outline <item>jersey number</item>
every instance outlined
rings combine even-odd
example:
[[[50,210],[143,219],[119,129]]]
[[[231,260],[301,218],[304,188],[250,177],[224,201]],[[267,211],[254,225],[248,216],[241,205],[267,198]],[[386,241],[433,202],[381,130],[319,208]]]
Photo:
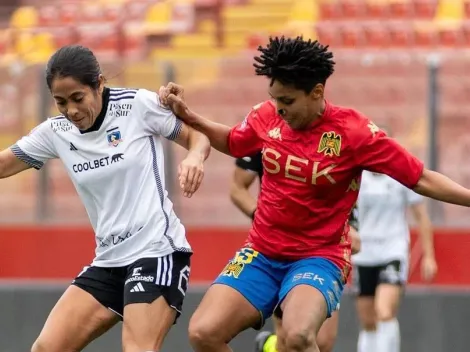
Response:
[[[254,260],[252,259],[258,256],[258,252],[250,248],[244,248],[237,252],[236,253],[234,261],[238,263],[247,264],[249,264]]]

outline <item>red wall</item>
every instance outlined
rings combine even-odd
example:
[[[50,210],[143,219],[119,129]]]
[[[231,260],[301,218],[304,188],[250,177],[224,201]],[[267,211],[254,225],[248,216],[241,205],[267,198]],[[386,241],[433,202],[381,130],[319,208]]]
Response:
[[[92,230],[87,227],[0,227],[0,279],[70,279],[77,275],[83,266],[89,264],[94,254],[94,238]],[[188,236],[194,250],[191,278],[192,282],[205,282],[212,281],[218,274],[237,248],[242,244],[246,235],[246,229],[204,228],[188,229]],[[468,268],[470,248],[470,230],[461,230],[437,229],[435,239],[437,260],[440,267],[434,285],[470,286],[470,272]],[[419,267],[411,275],[411,283],[420,284]]]

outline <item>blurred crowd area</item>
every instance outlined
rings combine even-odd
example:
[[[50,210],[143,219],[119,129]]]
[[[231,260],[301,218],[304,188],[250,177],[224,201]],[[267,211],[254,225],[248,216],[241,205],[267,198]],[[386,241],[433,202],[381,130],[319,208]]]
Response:
[[[56,49],[63,45],[77,43],[90,47],[99,58],[110,86],[138,87],[156,90],[170,79],[185,85],[187,102],[194,110],[211,119],[233,125],[241,121],[253,105],[267,99],[267,81],[254,75],[252,63],[257,46],[266,42],[269,35],[302,35],[331,45],[337,64],[336,71],[327,86],[328,99],[337,104],[351,106],[364,112],[377,124],[387,125],[397,139],[427,163],[435,156],[430,154],[429,112],[434,93],[437,93],[437,169],[470,188],[470,137],[467,132],[470,128],[470,32],[470,1],[439,0],[177,0],[159,1],[139,0],[25,1],[1,0],[0,13],[0,148],[7,147],[45,118],[56,113],[53,103],[48,99],[44,79],[45,62]],[[0,222],[54,222],[87,223],[86,214],[60,162],[54,161],[48,164],[47,176],[42,178],[40,172],[30,171],[0,182]],[[177,211],[187,226],[235,226],[249,223],[230,202],[228,194],[234,163],[229,157],[213,152],[206,164],[205,182],[196,196],[187,201],[176,188],[175,177],[168,180]],[[439,208],[439,226],[468,227],[470,222],[465,209],[447,205]],[[185,153],[181,148],[169,144],[170,176]],[[438,90],[432,93],[430,86],[430,68],[433,64],[438,66]]]

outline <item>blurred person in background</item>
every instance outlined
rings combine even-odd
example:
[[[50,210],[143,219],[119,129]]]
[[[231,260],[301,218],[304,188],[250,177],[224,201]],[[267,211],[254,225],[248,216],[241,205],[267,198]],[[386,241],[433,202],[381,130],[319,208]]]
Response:
[[[470,207],[470,191],[440,173],[425,168],[422,162],[377,127],[372,121],[354,109],[333,105],[325,99],[325,85],[334,70],[333,54],[319,42],[298,38],[271,37],[267,45],[258,49],[262,54],[254,58],[256,74],[269,78],[269,93],[273,99],[254,106],[243,122],[233,127],[211,121],[191,110],[184,100],[184,88],[171,82],[159,91],[163,104],[168,105],[177,116],[189,125],[207,136],[215,149],[232,157],[243,157],[263,151],[264,175],[254,220],[245,244],[228,263],[206,293],[190,321],[189,336],[193,349],[198,352],[230,352],[229,342],[243,330],[262,327],[265,320],[273,314],[281,320],[277,343],[278,351],[319,352],[317,334],[325,320],[338,309],[344,287],[351,268],[350,258],[351,252],[348,218],[357,200],[361,172],[365,170],[386,174],[419,194],[449,203]]]
[[[353,280],[354,290],[357,294],[356,303],[357,312],[361,325],[357,348],[358,352],[400,352],[400,333],[397,315],[401,296],[408,277],[409,263],[409,251],[410,235],[406,212],[410,210],[416,221],[420,236],[420,240],[423,252],[421,267],[422,278],[426,281],[432,280],[437,271],[433,240],[432,225],[426,209],[424,198],[388,176],[382,174],[364,171],[357,203],[358,207],[359,232],[362,244],[361,252],[352,257],[353,265]],[[390,135],[389,128],[381,128]]]
[[[258,200],[248,191],[257,178],[261,186],[263,172],[262,151],[250,157],[237,158],[235,162],[236,166],[233,174],[230,191],[230,197],[234,205],[250,218],[254,219]],[[331,317],[324,322],[318,334],[318,345],[321,352],[331,352],[334,346],[338,329],[339,311],[335,311]],[[272,352],[276,351],[277,338],[276,334],[268,331],[265,331],[258,334],[255,341],[255,352]],[[349,223],[350,227],[349,234],[351,238],[352,252],[354,254],[359,252],[360,248],[360,239],[357,232],[358,229],[357,212],[356,206],[350,214]],[[281,323],[281,322],[274,318],[274,325],[276,329]]]
[[[185,234],[185,229],[174,212],[165,188],[162,136],[172,140],[189,150],[179,169],[180,185],[186,197],[190,197],[198,188],[203,178],[203,163],[211,151],[207,137],[184,124],[169,110],[162,107],[157,94],[144,89],[107,88],[97,58],[89,49],[81,46],[67,46],[58,50],[49,60],[46,70],[47,85],[61,115],[44,121],[10,148],[0,152],[0,178],[8,177],[31,168],[40,169],[50,159],[61,159],[86,209],[96,236],[96,255],[91,265],[84,268],[67,289],[53,309],[32,348],[31,352],[51,352],[80,351],[119,321],[123,320],[122,341],[124,352],[155,352],[160,350],[164,338],[180,314],[189,278],[192,251]]]

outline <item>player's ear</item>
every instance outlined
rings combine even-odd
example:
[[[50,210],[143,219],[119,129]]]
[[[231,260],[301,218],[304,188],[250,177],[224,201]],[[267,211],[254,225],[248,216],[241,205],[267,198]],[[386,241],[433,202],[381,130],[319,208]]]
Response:
[[[104,88],[106,81],[105,77],[101,74],[100,74],[98,78],[98,84],[99,82],[98,88],[98,92],[100,96],[103,93],[104,89]]]
[[[315,85],[310,93],[311,98],[314,100],[322,99],[324,96],[324,85],[320,83],[319,83]]]

